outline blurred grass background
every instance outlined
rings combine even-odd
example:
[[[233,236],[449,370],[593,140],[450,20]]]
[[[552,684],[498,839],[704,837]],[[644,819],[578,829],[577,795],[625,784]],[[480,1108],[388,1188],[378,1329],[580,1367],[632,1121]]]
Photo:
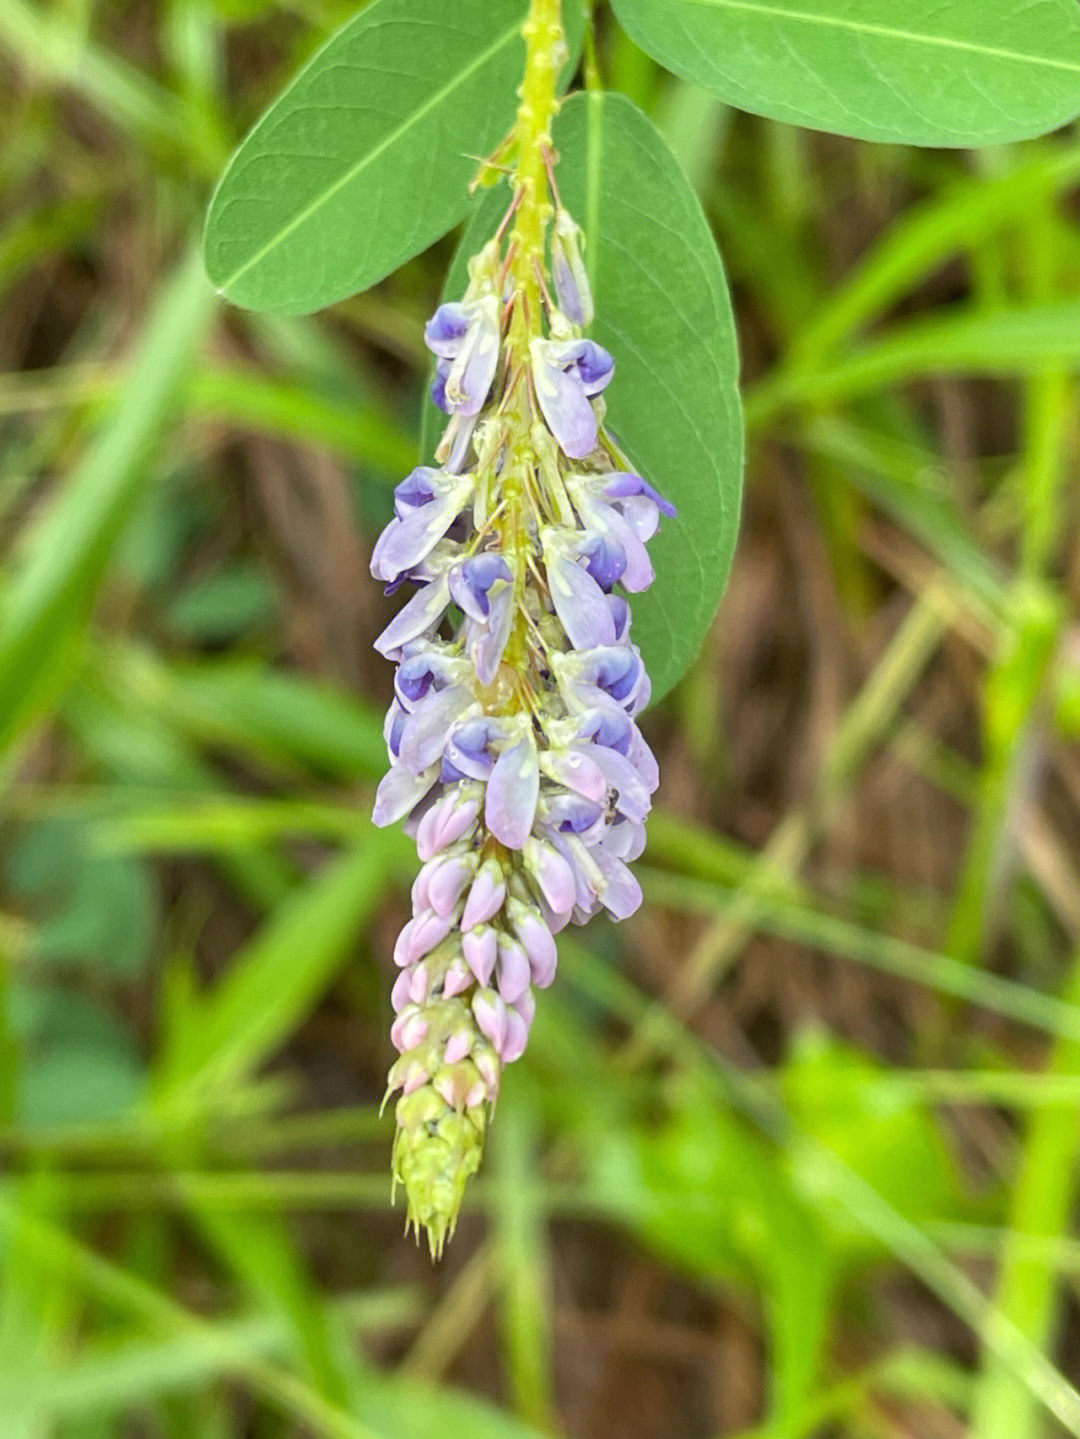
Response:
[[[737,116],[661,73],[600,14],[603,77],[656,117],[700,194],[730,268],[743,342],[751,448],[744,530],[728,597],[700,662],[645,724],[665,777],[641,874],[649,904],[632,922],[568,935],[526,1059],[508,1073],[487,1161],[446,1261],[434,1270],[387,1205],[391,1118],[377,1115],[388,1060],[390,953],[414,867],[410,844],[367,823],[391,674],[369,649],[388,608],[365,565],[394,481],[413,466],[426,364],[421,335],[452,250],[449,240],[371,292],[315,318],[281,321],[225,310],[207,294],[197,254],[204,204],[229,150],[314,46],[355,8],[338,0],[1,0],[0,7],[0,881],[0,1439],[521,1439],[543,1433],[612,1439],[955,1439],[1080,1434],[1080,1242],[1075,1225],[1080,1086],[1080,666],[1076,373],[1080,355],[1080,138],[1073,130],[1007,151],[957,154],[873,148]]]

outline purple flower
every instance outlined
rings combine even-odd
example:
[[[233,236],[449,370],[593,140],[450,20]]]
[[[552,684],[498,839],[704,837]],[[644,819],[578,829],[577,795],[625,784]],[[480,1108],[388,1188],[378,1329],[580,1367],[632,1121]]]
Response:
[[[611,472],[603,477],[603,493],[609,499],[623,499],[640,495],[652,502],[660,512],[673,519],[677,513],[676,507],[661,496],[658,491],[640,476],[630,472]]]
[[[379,785],[373,810],[373,822],[380,827],[385,827],[402,819],[416,807],[436,783],[437,771],[434,765],[422,774],[415,774],[401,765],[394,763]]]
[[[425,328],[425,343],[438,358],[436,381],[433,388],[433,400],[446,414],[478,415],[487,397],[498,366],[500,323],[498,299],[493,293],[477,299],[441,305]]]
[[[658,769],[633,719],[649,700],[649,679],[631,634],[629,594],[645,589],[654,577],[645,544],[672,508],[640,475],[606,467],[619,451],[600,437],[601,395],[614,374],[613,356],[574,329],[592,319],[592,303],[576,225],[560,208],[552,232],[550,277],[560,309],[526,314],[499,237],[470,263],[470,284],[462,302],[441,305],[424,332],[437,361],[434,398],[450,417],[436,453],[443,467],[419,466],[394,489],[394,516],[372,551],[372,572],[393,590],[405,581],[419,587],[375,642],[398,665],[384,735],[391,765],[376,794],[375,823],[405,822],[423,865],[412,887],[413,914],[396,941],[391,1038],[400,1055],[389,1074],[389,1091],[398,1093],[394,1172],[409,1194],[410,1221],[427,1227],[436,1252],[452,1229],[466,1180],[475,1171],[504,1066],[523,1054],[536,1007],[535,991],[553,983],[557,964],[556,936],[568,923],[582,923],[602,908],[618,919],[636,910],[642,894],[627,865],[641,853]],[[504,304],[508,354],[501,359]]]
[[[506,560],[499,553],[485,552],[468,558],[455,567],[450,576],[450,591],[454,600],[465,613],[480,623],[486,622],[490,613],[490,591],[498,580],[511,581],[513,574]]]
[[[592,452],[597,442],[597,421],[590,399],[606,388],[614,373],[614,360],[608,352],[590,340],[548,340],[537,338],[531,342],[532,370],[537,399],[544,417],[564,453],[571,458],[583,458]]]
[[[593,535],[580,545],[580,552],[587,560],[586,569],[602,590],[608,593],[622,577],[627,567],[627,557],[625,549],[618,541],[601,535]]]
[[[382,533],[373,550],[370,571],[377,578],[392,582],[427,558],[468,504],[475,489],[475,475],[455,475],[429,470],[421,481],[417,482],[407,494],[424,493],[430,484],[431,498],[414,505],[402,500],[403,518],[400,511]]]
[[[552,276],[560,308],[565,316],[576,325],[587,326],[592,322],[594,312],[591,291],[581,254],[583,243],[582,232],[565,209],[560,209],[556,214],[551,246]]]
[[[531,731],[527,731],[518,741],[504,750],[495,763],[488,781],[485,811],[485,820],[492,834],[510,850],[520,850],[531,832],[539,791],[539,771],[537,749]]]
[[[578,563],[570,551],[577,548],[575,536],[547,528],[541,535],[548,582],[554,609],[572,645],[578,649],[588,649],[601,645],[612,645],[615,640],[614,622],[604,592],[585,566]]]
[[[442,471],[429,467],[418,467],[394,488],[394,505],[395,511],[399,518],[404,519],[413,510],[430,503],[441,490],[441,479]]]

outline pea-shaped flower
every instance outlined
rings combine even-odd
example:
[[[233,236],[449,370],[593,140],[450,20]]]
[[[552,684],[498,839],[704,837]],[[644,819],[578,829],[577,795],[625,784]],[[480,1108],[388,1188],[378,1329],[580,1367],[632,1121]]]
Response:
[[[438,452],[444,464],[415,470],[395,490],[395,515],[374,548],[371,570],[392,589],[404,583],[418,587],[375,643],[398,667],[385,731],[390,768],[376,795],[375,823],[407,822],[423,864],[412,890],[413,915],[395,945],[392,1040],[400,1055],[389,1075],[389,1092],[398,1095],[393,1171],[407,1192],[410,1223],[426,1229],[435,1254],[454,1227],[469,1175],[476,1170],[504,1068],[523,1054],[536,1007],[535,993],[556,977],[558,931],[603,909],[618,920],[634,912],[642,896],[628,865],[640,854],[658,768],[634,721],[650,696],[648,676],[632,637],[626,593],[642,591],[654,577],[645,544],[670,508],[643,479],[621,468],[621,454],[604,433],[601,394],[615,374],[612,355],[572,330],[592,317],[577,228],[560,209],[552,241],[551,263],[558,308],[543,280],[544,264],[513,266],[515,240],[486,247],[471,267],[470,288],[462,302],[442,304],[425,331],[437,359],[434,400],[451,418]]]

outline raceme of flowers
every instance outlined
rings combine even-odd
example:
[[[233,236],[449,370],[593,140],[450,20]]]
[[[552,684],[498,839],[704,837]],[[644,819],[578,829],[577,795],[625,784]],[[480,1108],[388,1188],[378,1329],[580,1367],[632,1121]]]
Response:
[[[426,328],[426,343],[438,360],[433,399],[449,418],[433,467],[418,467],[395,490],[395,514],[372,552],[371,571],[393,591],[406,583],[416,589],[375,643],[396,666],[395,693],[384,727],[391,767],[378,789],[373,818],[381,826],[405,819],[423,864],[412,890],[413,915],[396,940],[392,1040],[400,1055],[389,1075],[388,1094],[399,1094],[392,1172],[407,1190],[409,1222],[426,1228],[434,1256],[453,1230],[468,1177],[477,1170],[503,1067],[523,1055],[536,1006],[535,991],[551,985],[556,969],[555,933],[601,910],[620,920],[638,908],[642,893],[628,866],[644,847],[644,823],[658,779],[657,765],[633,719],[649,700],[650,683],[632,635],[627,593],[643,591],[655,577],[645,545],[672,509],[630,465],[604,427],[604,391],[615,374],[612,355],[581,333],[593,315],[578,227],[560,206],[551,225],[549,256],[538,256],[532,305],[504,250],[503,231],[473,259],[464,299],[441,305]]]

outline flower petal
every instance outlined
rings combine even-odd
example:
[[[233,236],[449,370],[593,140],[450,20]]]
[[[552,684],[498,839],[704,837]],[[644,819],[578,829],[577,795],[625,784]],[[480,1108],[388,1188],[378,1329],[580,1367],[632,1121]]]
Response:
[[[531,733],[527,733],[520,741],[504,750],[497,760],[487,784],[485,819],[493,835],[509,849],[520,850],[532,829],[539,792],[539,772],[537,750]]]
[[[591,649],[615,644],[614,622],[606,597],[594,578],[570,555],[549,530],[542,538],[544,556],[552,602],[559,619],[572,645],[577,649]]]
[[[546,422],[565,454],[572,458],[583,458],[591,453],[597,442],[597,420],[580,379],[558,367],[546,358],[543,348],[551,342],[533,340],[532,345],[533,376],[538,401]]]
[[[450,601],[449,587],[445,577],[441,577],[424,587],[405,604],[374,642],[375,649],[389,659],[399,660],[404,645],[434,630],[440,622]]]
[[[450,686],[443,690],[431,692],[412,712],[402,732],[400,751],[401,764],[415,773],[423,771],[440,759],[444,751],[448,732],[452,724],[476,702],[472,694],[462,686]]]
[[[385,827],[399,821],[412,811],[428,793],[436,782],[438,775],[438,765],[433,765],[422,773],[414,773],[401,764],[394,764],[380,782],[373,807],[372,820],[377,827]]]
[[[408,510],[405,518],[394,518],[379,537],[371,556],[371,573],[378,578],[390,583],[423,560],[445,535],[467,504],[474,485],[472,476],[463,476],[441,496],[417,508]]]
[[[448,302],[440,305],[426,325],[424,335],[425,343],[432,352],[443,359],[453,359],[457,354],[469,328],[471,307],[461,302]]]

